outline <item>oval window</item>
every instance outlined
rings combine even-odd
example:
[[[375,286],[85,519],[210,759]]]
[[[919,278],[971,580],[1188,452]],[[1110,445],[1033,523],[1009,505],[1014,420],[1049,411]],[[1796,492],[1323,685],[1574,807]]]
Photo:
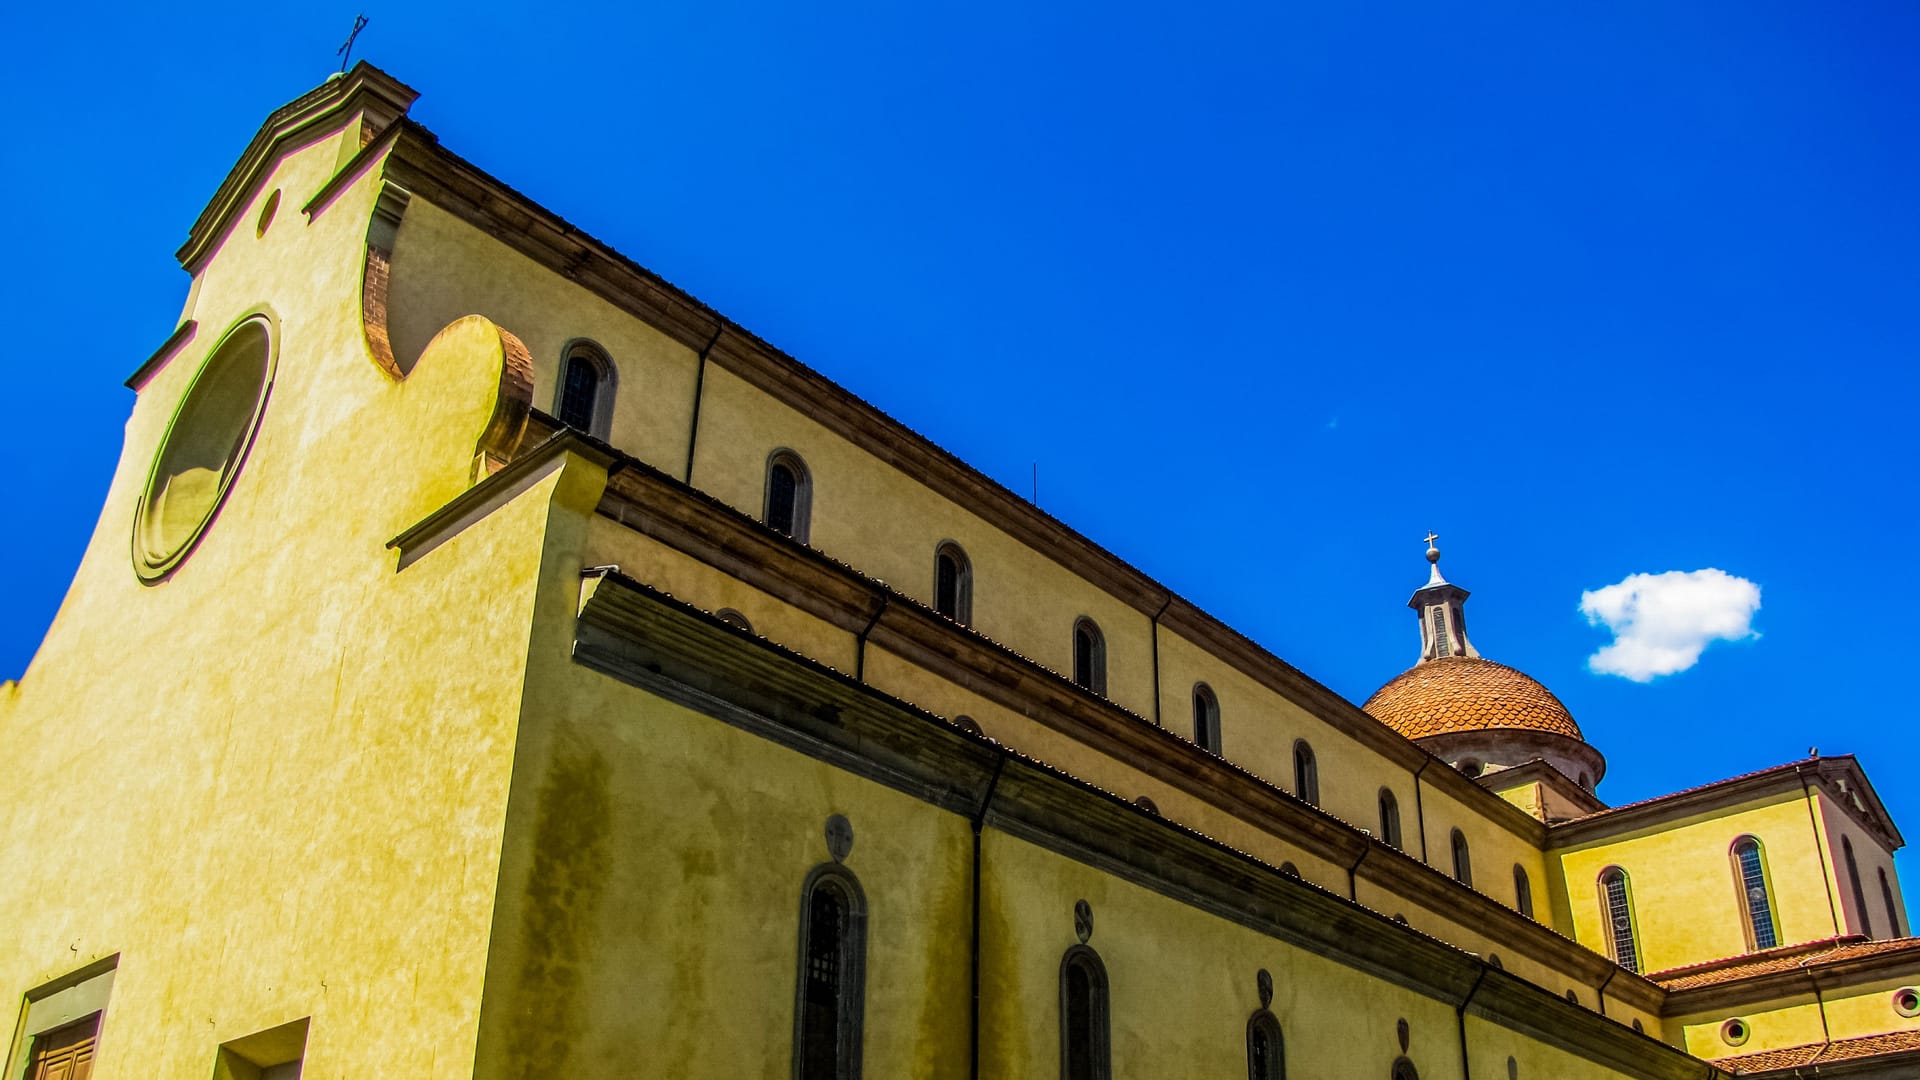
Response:
[[[189,386],[162,439],[136,514],[133,542],[135,567],[142,580],[153,581],[167,576],[191,550],[217,511],[246,453],[267,400],[275,365],[275,343],[268,317],[254,314],[234,325],[218,343]]]

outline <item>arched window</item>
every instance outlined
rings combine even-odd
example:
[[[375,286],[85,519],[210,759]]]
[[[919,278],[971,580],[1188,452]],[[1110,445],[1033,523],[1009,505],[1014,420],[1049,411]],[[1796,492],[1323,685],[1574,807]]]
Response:
[[[1750,951],[1777,947],[1778,939],[1761,845],[1755,837],[1747,836],[1737,840],[1731,849],[1744,914]]]
[[[1880,887],[1888,914],[1890,933],[1895,938],[1902,936],[1901,922],[1899,916],[1899,911],[1886,869],[1882,868],[1878,871]]]
[[[1064,1080],[1110,1080],[1108,981],[1106,971],[1098,955],[1088,946],[1076,945],[1066,952],[1061,965],[1061,1075]]]
[[[971,623],[972,584],[971,563],[964,551],[955,542],[947,541],[936,547],[934,582],[934,607],[937,612],[964,626]]]
[[[736,610],[729,608],[724,608],[715,613],[717,618],[721,621],[749,633],[753,633],[753,628],[749,620],[742,614]]]
[[[1869,938],[1873,936],[1870,918],[1867,910],[1864,891],[1860,877],[1853,847],[1849,838],[1842,836],[1843,853],[1849,876],[1854,900],[1860,923],[1860,932]]]
[[[1454,828],[1451,833],[1451,852],[1453,864],[1453,876],[1464,885],[1472,886],[1472,873],[1470,852],[1467,839],[1459,828]]]
[[[1320,800],[1317,771],[1317,763],[1313,750],[1305,739],[1300,739],[1294,745],[1295,794],[1302,800],[1318,807]]]
[[[606,353],[591,342],[581,340],[570,343],[565,349],[554,414],[564,425],[604,439],[610,427],[614,386],[614,367]]]
[[[1106,694],[1106,653],[1104,637],[1098,626],[1089,618],[1083,617],[1076,621],[1073,631],[1073,679],[1076,684],[1097,694]]]
[[[1517,909],[1521,914],[1529,918],[1534,918],[1534,903],[1529,877],[1522,866],[1515,864],[1513,871]]]
[[[1196,683],[1193,689],[1192,701],[1195,742],[1204,749],[1217,754],[1220,750],[1220,712],[1217,698],[1205,683]]]
[[[1609,941],[1615,962],[1630,971],[1639,972],[1636,937],[1628,879],[1624,871],[1618,867],[1609,867],[1600,874],[1599,881],[1603,914],[1606,923]]]
[[[811,477],[804,462],[794,451],[782,449],[774,452],[768,459],[764,515],[766,525],[804,544],[808,541],[811,497]]]
[[[1391,1080],[1419,1080],[1417,1071],[1409,1059],[1403,1057],[1396,1060],[1392,1068]]]
[[[1252,1014],[1247,1029],[1248,1080],[1284,1080],[1285,1074],[1284,1045],[1280,1026],[1274,1015],[1264,1007]]]
[[[1397,849],[1402,848],[1402,837],[1400,817],[1396,797],[1389,788],[1381,787],[1378,798],[1381,838],[1384,842]]]
[[[802,891],[794,1041],[794,1077],[798,1080],[852,1080],[860,1075],[864,982],[866,911],[864,895],[853,875],[839,864],[823,864],[809,873]]]

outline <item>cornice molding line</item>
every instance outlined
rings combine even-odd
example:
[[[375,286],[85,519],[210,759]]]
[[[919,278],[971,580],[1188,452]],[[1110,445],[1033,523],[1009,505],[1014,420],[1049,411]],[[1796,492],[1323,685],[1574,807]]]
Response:
[[[1842,755],[1806,759],[1597,813],[1592,816],[1549,826],[1547,847],[1556,851],[1619,838],[1622,834],[1661,827],[1676,820],[1718,810],[1737,803],[1785,793],[1800,793],[1803,776],[1819,785],[1825,804],[1839,807],[1846,816],[1895,851],[1905,843],[1854,756]],[[1861,794],[1865,809],[1856,808],[1841,788],[1842,784]]]
[[[885,635],[915,619],[939,638],[932,657],[965,687],[989,695],[1006,694],[1010,687],[1049,683],[1065,698],[1093,705],[1173,743],[1189,744],[1135,713],[1073,685],[1069,679],[1010,648],[932,612],[919,601],[814,548],[794,542],[733,507],[597,439],[589,439],[621,458],[621,478],[609,485],[600,508],[601,514],[707,561],[841,629],[856,633],[865,626],[883,595],[889,600],[872,633]],[[1253,646],[1258,653],[1225,654],[1220,658],[1344,733],[1360,735],[1363,743],[1412,773],[1427,761],[1445,762],[1361,712],[1358,731],[1329,718],[1316,701],[1299,701],[1285,687],[1268,682],[1255,662],[1266,653]],[[1422,779],[1532,846],[1545,847],[1547,826],[1450,767],[1432,770]],[[526,442],[531,445],[561,429],[554,418],[535,410]],[[962,651],[977,660],[961,677],[953,658]],[[1004,674],[1008,665],[1033,677],[1024,681]],[[1023,707],[1032,703],[1030,695],[1001,700]],[[1328,690],[1331,699],[1353,713],[1358,711]],[[1204,757],[1243,772],[1213,754]],[[1343,852],[1349,863],[1359,852],[1354,849]]]
[[[177,261],[191,274],[197,274],[238,208],[246,204],[260,180],[285,148],[316,132],[337,126],[341,118],[363,111],[369,130],[364,134],[378,134],[407,112],[418,93],[379,69],[363,61],[346,74],[334,77],[270,114],[189,230],[188,238],[176,253]]]
[[[985,826],[1122,877],[1136,885],[1458,1007],[1478,979],[1486,983],[1468,1009],[1482,1019],[1648,1080],[1700,1080],[1717,1074],[1709,1065],[1443,943],[1108,793],[726,623],[615,571],[589,571],[575,628],[574,660],[588,668],[964,816],[977,809],[996,771],[1000,778]]]
[[[125,381],[124,385],[137,393],[160,367],[165,365],[197,331],[197,321],[190,318],[182,321],[168,337]]]
[[[807,417],[834,428],[865,452],[924,482],[1000,530],[1149,617],[1159,613],[1161,626],[1185,637],[1381,753],[1413,769],[1430,756],[1339,695],[1131,565],[878,409],[441,145],[431,131],[403,117],[384,175],[414,194],[651,325],[694,352],[711,347],[708,358]],[[1436,772],[1435,779],[1459,800],[1478,787],[1461,775],[1455,785]]]
[[[1822,992],[1897,978],[1920,981],[1920,940],[1915,940],[1911,948],[1825,961],[1815,957],[1811,962],[1704,987],[1666,991],[1666,1015],[1673,1017],[1718,1012],[1764,1002],[1812,996],[1814,986]]]

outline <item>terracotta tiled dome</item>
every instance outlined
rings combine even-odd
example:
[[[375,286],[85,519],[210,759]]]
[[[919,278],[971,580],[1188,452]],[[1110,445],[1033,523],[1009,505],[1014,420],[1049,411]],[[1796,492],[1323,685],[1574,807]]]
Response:
[[[1540,683],[1511,667],[1479,658],[1457,656],[1436,659],[1416,665],[1378,689],[1362,707],[1373,716],[1409,738],[1416,739],[1457,732],[1496,729],[1517,729],[1549,732],[1584,741],[1581,732],[1565,706]]]

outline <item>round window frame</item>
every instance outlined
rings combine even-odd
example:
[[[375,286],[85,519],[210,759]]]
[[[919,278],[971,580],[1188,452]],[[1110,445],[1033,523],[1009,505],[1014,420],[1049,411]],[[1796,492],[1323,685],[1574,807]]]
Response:
[[[262,307],[251,310],[234,320],[209,349],[185,391],[176,402],[165,429],[156,446],[135,508],[130,535],[131,558],[136,576],[147,585],[159,584],[169,578],[197,547],[224,504],[234,482],[244,466],[257,435],[276,380],[281,324],[272,309]],[[149,508],[160,469],[179,432],[179,423],[224,347],[240,331],[254,321],[262,324],[267,338],[267,353],[264,374],[245,428],[222,475],[213,499],[184,539],[162,557],[153,559],[145,541]]]
[[[1719,1033],[1723,1042],[1730,1047],[1737,1047],[1743,1045],[1751,1039],[1753,1032],[1752,1024],[1744,1018],[1736,1017],[1723,1022]]]
[[[1889,999],[1896,1013],[1903,1018],[1910,1018],[1920,1017],[1920,987],[1909,986],[1896,989]],[[1904,1003],[1906,999],[1912,999],[1914,1003],[1911,1007]]]

